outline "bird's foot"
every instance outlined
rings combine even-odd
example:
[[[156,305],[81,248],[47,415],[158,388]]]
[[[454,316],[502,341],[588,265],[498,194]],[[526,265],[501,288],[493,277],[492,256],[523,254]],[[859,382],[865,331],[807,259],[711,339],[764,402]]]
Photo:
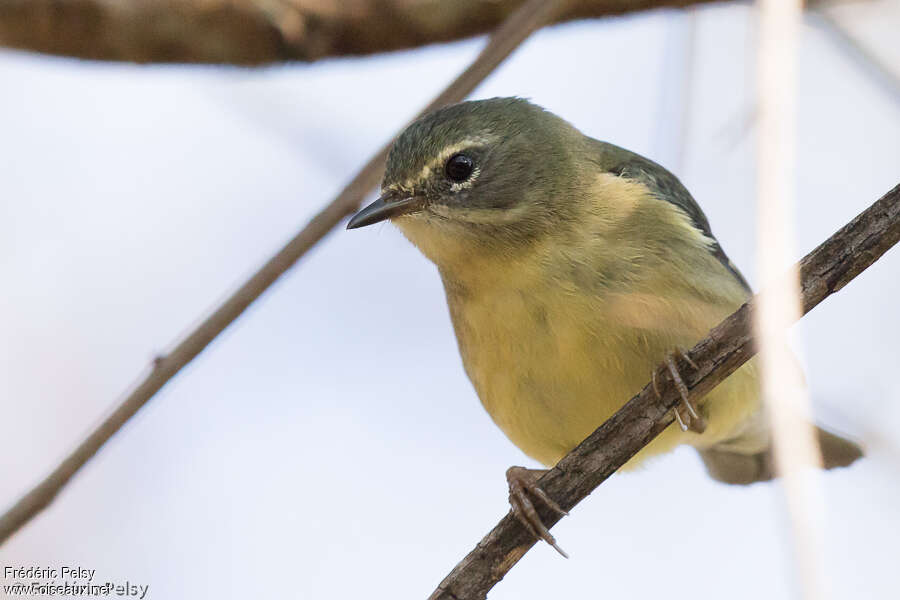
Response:
[[[682,349],[676,347],[675,351],[667,353],[665,357],[665,363],[668,371],[681,397],[683,406],[674,408],[673,412],[676,420],[683,432],[690,430],[699,434],[704,432],[707,424],[705,419],[701,416],[689,399],[688,389],[682,378],[675,361],[675,356],[678,356],[696,370],[697,366]],[[661,397],[655,369],[652,374],[652,384],[657,397]]]
[[[513,515],[522,523],[525,528],[537,538],[545,541],[560,553],[563,557],[568,558],[567,554],[559,547],[554,538],[542,521],[531,499],[536,499],[561,515],[569,515],[537,485],[537,481],[547,470],[529,469],[522,467],[514,466],[507,469],[506,476],[509,487],[509,500]]]

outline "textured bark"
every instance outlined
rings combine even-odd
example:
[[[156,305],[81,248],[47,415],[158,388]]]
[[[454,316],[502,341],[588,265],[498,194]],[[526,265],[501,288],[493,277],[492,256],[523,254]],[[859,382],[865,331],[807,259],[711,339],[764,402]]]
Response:
[[[145,63],[154,62],[214,63],[252,65],[289,61],[313,61],[327,57],[371,54],[460,39],[492,31],[522,4],[522,0],[0,0],[0,46],[89,59]],[[553,21],[557,22],[706,3],[714,0],[569,0]]]
[[[563,509],[570,510],[674,421],[671,410],[681,399],[671,382],[666,369],[661,367],[657,373],[657,381],[667,383],[660,399],[656,397],[649,383],[621,409],[542,477],[538,483]],[[840,289],[874,262],[900,239],[900,184],[805,257],[800,264],[803,313],[808,312],[828,296]],[[485,598],[487,593],[535,543],[534,539],[511,514],[507,514],[450,573],[431,596],[430,600],[473,600]],[[695,370],[684,364],[679,365],[692,399],[700,398],[755,355],[751,333],[754,298],[716,327],[687,354],[700,367]],[[544,523],[550,526],[560,520],[560,516],[541,504],[538,511]]]

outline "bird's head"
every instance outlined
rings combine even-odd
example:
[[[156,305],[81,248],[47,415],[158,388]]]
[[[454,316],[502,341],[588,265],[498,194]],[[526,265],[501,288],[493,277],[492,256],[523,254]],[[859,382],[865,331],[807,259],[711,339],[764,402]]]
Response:
[[[460,254],[484,254],[499,250],[506,253],[540,236],[566,218],[570,203],[566,201],[579,184],[573,159],[583,136],[564,120],[527,101],[516,98],[496,98],[453,105],[424,116],[401,133],[391,149],[382,186],[382,195],[350,220],[348,228],[357,228],[389,219],[438,266]]]

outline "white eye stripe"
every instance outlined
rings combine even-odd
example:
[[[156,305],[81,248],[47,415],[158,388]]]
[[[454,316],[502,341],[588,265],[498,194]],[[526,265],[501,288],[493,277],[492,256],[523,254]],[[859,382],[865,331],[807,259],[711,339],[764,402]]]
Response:
[[[415,189],[417,185],[427,180],[431,177],[433,172],[438,171],[442,172],[445,162],[453,155],[470,148],[489,145],[497,139],[495,136],[478,136],[480,137],[467,138],[459,142],[450,145],[441,150],[436,157],[427,163],[416,176],[410,178],[401,183],[398,187],[402,189]],[[474,178],[470,176],[470,181]]]

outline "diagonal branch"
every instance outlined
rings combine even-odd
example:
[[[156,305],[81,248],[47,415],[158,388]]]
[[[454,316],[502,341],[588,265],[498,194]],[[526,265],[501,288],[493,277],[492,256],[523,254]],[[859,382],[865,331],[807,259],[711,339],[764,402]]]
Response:
[[[364,55],[457,40],[492,31],[524,5],[520,0],[269,0],[0,0],[0,46],[87,59],[138,62],[174,62],[255,65],[287,61],[313,61],[333,56]],[[552,21],[557,22],[706,3],[716,0],[568,0]]]
[[[569,510],[582,500],[674,421],[671,410],[681,399],[674,386],[667,386],[659,400],[648,383],[640,392],[540,479],[539,484],[563,509]],[[806,256],[799,264],[803,312],[807,313],[827,297],[842,288],[900,240],[900,183],[874,204]],[[481,600],[534,544],[535,540],[511,514],[507,514],[447,576],[431,596],[430,600]],[[758,295],[716,327],[687,354],[700,368],[682,370],[692,398],[700,398],[756,354],[751,333],[752,313],[760,300]],[[559,521],[560,516],[541,504],[539,511],[542,521],[549,526]],[[665,369],[660,369],[657,376],[661,380],[668,376]]]
[[[151,370],[115,409],[59,466],[0,517],[0,545],[48,505],[66,484],[126,422],[184,367],[198,355],[248,307],[342,219],[357,209],[365,195],[379,183],[389,149],[388,144],[378,151],[332,202],[319,212],[303,229],[166,355],[156,359]],[[548,21],[561,0],[528,0],[501,25],[472,64],[464,71],[419,114],[424,114],[444,105],[462,100],[534,31]]]

